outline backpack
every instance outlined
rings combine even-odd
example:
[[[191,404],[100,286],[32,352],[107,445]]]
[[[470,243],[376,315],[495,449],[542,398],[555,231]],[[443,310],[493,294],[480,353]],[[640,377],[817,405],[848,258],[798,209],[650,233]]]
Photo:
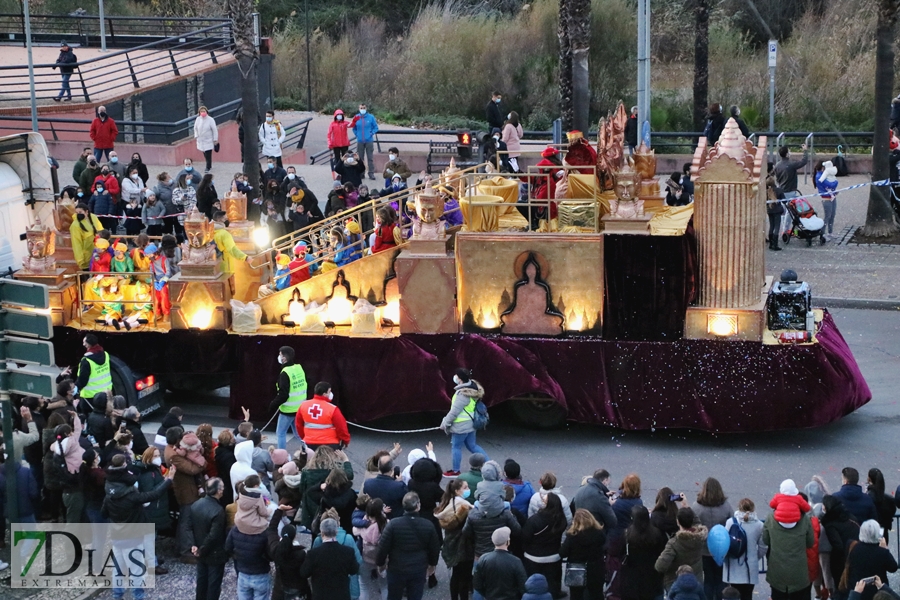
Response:
[[[840,144],[837,149],[837,156],[834,157],[832,161],[837,170],[837,177],[843,177],[848,176],[848,169],[846,160],[842,151],[842,147]]]
[[[471,418],[475,430],[481,430],[486,428],[490,419],[487,408],[483,401],[481,399],[477,400],[474,413],[467,413]]]
[[[734,559],[742,559],[747,553],[747,535],[742,525],[739,520],[733,518],[732,523],[728,531],[730,542],[726,557]],[[740,563],[744,562],[739,560]]]

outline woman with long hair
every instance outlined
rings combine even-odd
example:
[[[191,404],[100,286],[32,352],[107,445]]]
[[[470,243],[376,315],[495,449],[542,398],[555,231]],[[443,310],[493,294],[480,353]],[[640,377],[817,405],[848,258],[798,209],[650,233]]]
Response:
[[[378,569],[376,564],[378,543],[387,524],[387,519],[384,513],[384,503],[379,497],[367,501],[365,508],[365,522],[369,524],[364,527],[353,527],[353,535],[358,539],[362,539],[362,554],[363,562],[360,567],[360,575],[361,597],[371,600],[375,600],[386,597],[387,591],[386,573]]]
[[[519,114],[515,111],[511,111],[504,125],[501,136],[507,147],[508,155],[508,162],[513,172],[516,173],[520,172],[517,160],[521,153],[521,139],[524,135],[523,129],[519,121]]]
[[[75,209],[75,218],[69,228],[74,256],[80,270],[88,270],[94,247],[94,240],[99,231],[103,230],[103,226],[98,217],[92,214],[87,203],[79,202]]]
[[[205,474],[209,478],[218,477],[218,470],[216,462],[215,450],[217,445],[213,438],[213,432],[212,425],[207,423],[203,423],[198,425],[195,432],[203,447],[203,455],[206,460]]]
[[[668,537],[651,522],[650,514],[643,506],[633,506],[631,514],[631,523],[625,533],[627,559],[621,567],[622,585],[622,597],[626,600],[654,600],[664,593],[662,574],[655,570],[655,562],[666,546]]]
[[[346,531],[352,531],[352,514],[356,506],[357,494],[352,488],[349,478],[341,467],[334,467],[326,478],[321,503],[321,509],[334,508],[338,512],[340,525]]]
[[[563,535],[567,525],[561,502],[558,496],[551,493],[546,495],[544,507],[527,520],[522,530],[524,557],[523,561],[527,575],[542,574],[547,580],[551,594],[555,597],[560,597],[562,580],[562,559],[559,553]]]
[[[300,475],[300,484],[298,490],[302,495],[301,513],[300,522],[304,527],[311,528],[314,520],[319,513],[321,503],[324,493],[322,486],[335,468],[342,468],[349,481],[353,481],[353,471],[352,466],[343,451],[333,449],[328,446],[320,446],[316,451],[313,457],[303,469]]]
[[[683,494],[675,494],[670,487],[661,487],[657,494],[655,504],[650,514],[651,523],[670,538],[678,531],[678,527],[676,518],[679,507],[678,502],[685,508],[687,505]]]
[[[137,478],[139,492],[149,492],[156,488],[166,479],[162,471],[162,456],[157,446],[149,446],[138,459],[130,466]],[[143,509],[143,522],[154,523],[156,535],[163,531],[171,528],[172,522],[169,510],[169,494],[162,494],[158,499],[149,503]],[[159,560],[154,556],[150,556],[148,566],[156,568],[156,575],[162,575],[168,571],[163,568],[159,567]],[[148,539],[144,546],[147,547]]]
[[[462,532],[468,513],[472,506],[468,501],[471,491],[466,480],[452,479],[447,486],[440,503],[434,513],[445,533],[441,553],[445,563],[451,571],[450,584],[450,600],[468,600],[474,564],[474,548],[471,542]]]
[[[867,478],[867,493],[872,499],[878,514],[878,521],[884,532],[884,539],[889,542],[889,532],[892,528],[894,520],[894,515],[896,510],[894,498],[885,493],[885,483],[883,473],[877,468],[872,468],[868,471]]]
[[[193,176],[187,173],[183,172],[178,175],[176,186],[172,191],[172,202],[180,214],[177,217],[176,236],[183,239],[184,235],[183,225],[186,215],[190,214],[197,204],[197,193],[195,188],[188,182],[188,178]]]
[[[719,481],[712,477],[708,477],[703,483],[700,491],[692,508],[700,523],[710,530],[716,525],[723,525],[732,516],[733,512],[731,505],[727,502],[727,498]],[[703,564],[703,581],[706,600],[721,600],[721,593],[724,588],[722,577],[723,568],[717,564],[710,554],[708,548],[704,543],[702,560]]]
[[[196,195],[197,201],[197,206],[198,210],[206,215],[208,219],[212,220],[212,216],[214,211],[214,203],[218,201],[218,195],[213,182],[213,174],[208,172],[202,176],[203,177],[197,189]]]
[[[566,536],[559,553],[562,558],[568,559],[568,566],[578,563],[586,565],[586,585],[582,587],[569,586],[570,600],[583,600],[586,589],[590,599],[603,598],[603,587],[605,576],[604,552],[606,541],[606,536],[601,525],[587,509],[577,509],[573,516],[572,524],[566,532]]]
[[[307,580],[299,576],[299,571],[306,557],[306,549],[301,543],[295,526],[291,523],[284,524],[279,535],[278,527],[282,520],[283,515],[280,509],[274,513],[267,530],[269,546],[269,551],[276,568],[276,573],[272,588],[273,592],[272,597],[279,597],[283,600],[298,600],[309,597],[310,592]]]

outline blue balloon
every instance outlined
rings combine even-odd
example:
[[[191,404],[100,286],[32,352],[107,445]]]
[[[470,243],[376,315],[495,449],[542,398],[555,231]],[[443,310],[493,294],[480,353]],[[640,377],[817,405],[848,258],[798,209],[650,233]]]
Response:
[[[722,566],[730,546],[730,537],[728,532],[723,525],[716,525],[708,532],[707,545],[710,553],[717,565]]]

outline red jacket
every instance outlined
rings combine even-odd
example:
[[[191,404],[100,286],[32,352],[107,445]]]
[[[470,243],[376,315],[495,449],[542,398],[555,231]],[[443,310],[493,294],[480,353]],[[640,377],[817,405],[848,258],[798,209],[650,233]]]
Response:
[[[787,495],[779,493],[775,495],[770,502],[770,506],[774,511],[774,519],[781,523],[795,523],[799,522],[803,515],[811,510],[810,504],[798,495]]]
[[[118,129],[113,119],[109,117],[104,121],[95,116],[90,128],[90,137],[94,143],[94,147],[100,149],[110,149],[114,148],[116,138],[118,134]]]
[[[114,172],[110,172],[106,177],[99,175],[95,178],[91,191],[94,192],[96,187],[97,182],[103,182],[103,184],[112,197],[114,203],[116,202],[120,193],[121,189]]]
[[[300,268],[307,264],[305,257],[296,257],[289,263],[288,267],[291,272],[289,285],[292,286],[309,279],[310,275],[309,267]]]
[[[333,405],[330,399],[324,396],[314,395],[313,398],[302,403],[295,416],[295,423],[297,435],[309,445],[338,444],[341,440],[345,446],[350,444],[350,436],[346,421],[339,408]],[[307,424],[319,426],[315,428],[306,426]]]
[[[376,235],[373,248],[373,253],[375,253],[392,248],[396,246],[394,235],[396,224],[391,224],[389,225],[381,225],[376,231]]]
[[[815,582],[818,578],[820,574],[819,553],[819,541],[821,533],[821,525],[818,518],[814,516],[810,518],[814,534],[814,544],[812,548],[807,548],[806,550],[808,569],[808,573],[810,582]]]
[[[328,148],[348,147],[350,144],[348,130],[351,126],[351,122],[347,122],[346,117],[341,121],[337,121],[336,116],[345,114],[341,109],[337,109],[334,113],[335,118],[330,125],[327,136],[328,144]]]

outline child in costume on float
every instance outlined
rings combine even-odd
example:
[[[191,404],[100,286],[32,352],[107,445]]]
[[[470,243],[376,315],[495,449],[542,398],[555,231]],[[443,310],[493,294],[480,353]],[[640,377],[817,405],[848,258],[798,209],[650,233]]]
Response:
[[[101,237],[95,238],[94,249],[90,262],[90,272],[105,273],[110,272],[112,257],[108,250],[110,245],[109,241]]]
[[[134,300],[138,302],[145,302],[142,304],[134,304],[132,311],[129,315],[123,322],[127,329],[134,328],[144,324],[148,323],[153,314],[153,298],[150,284],[144,281],[138,280],[134,284]]]
[[[156,307],[156,314],[158,318],[170,315],[171,305],[169,294],[167,267],[165,254],[159,253],[157,246],[151,242],[144,250],[145,255],[151,260],[149,269],[153,282],[153,291]]]
[[[108,276],[92,278],[93,292],[103,303],[101,306],[101,320],[108,325],[112,325],[116,330],[120,330],[124,310],[122,301],[124,297],[117,278]],[[130,330],[130,325],[126,321],[125,327]]]
[[[110,271],[121,274],[134,272],[134,264],[131,257],[127,253],[127,245],[121,241],[117,241],[114,246],[114,255],[111,261],[111,266]]]
[[[294,259],[289,263],[288,268],[291,273],[289,286],[292,286],[309,279],[311,275],[309,266],[308,265],[307,244],[301,241],[296,244],[293,249]]]
[[[150,261],[146,256],[144,250],[150,242],[149,236],[145,233],[140,233],[136,239],[136,246],[131,253],[131,257],[134,268],[134,272],[145,272],[149,271]]]

